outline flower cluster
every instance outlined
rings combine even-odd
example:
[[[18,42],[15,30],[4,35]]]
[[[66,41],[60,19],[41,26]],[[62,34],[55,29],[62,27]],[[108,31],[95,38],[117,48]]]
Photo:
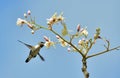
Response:
[[[86,54],[88,47],[88,40],[86,40],[82,39],[84,40],[79,40],[78,44],[79,48],[80,51],[84,54]]]
[[[81,51],[84,55],[86,53],[88,48],[89,48],[90,42],[90,40],[84,39],[85,38],[79,40],[77,45],[73,45],[77,48],[73,48],[73,47],[69,45],[68,49],[67,47],[68,52],[72,52],[70,51],[75,52],[79,52],[75,49],[78,48],[76,49],[80,50],[80,53]]]
[[[95,40],[102,37],[98,36],[100,35],[100,28],[97,28],[96,31],[95,35],[94,33],[94,38]]]
[[[87,27],[85,28],[81,28],[79,23],[77,26],[77,31],[75,35],[75,37],[78,37],[76,38],[83,36],[87,37],[88,35]]]
[[[56,14],[58,13],[54,13],[52,17],[48,19],[47,20],[47,24],[49,29],[52,29],[52,25],[56,23],[60,22],[64,20],[63,13],[62,13],[59,15]]]
[[[90,42],[91,41],[87,40],[88,33],[87,28],[81,28],[80,24],[78,24],[77,27],[77,32],[75,34],[71,35],[69,36],[71,36],[70,41],[72,44],[72,40],[75,38],[82,38],[79,40],[77,45],[73,45],[77,48],[72,47],[74,46],[69,46],[67,50],[68,50],[68,52],[72,51],[76,52],[76,51],[80,50],[80,52],[86,53],[87,48],[89,47]],[[77,49],[79,50],[76,50]]]
[[[20,18],[18,18],[16,23],[18,26],[22,26],[23,24],[27,24],[28,22],[27,21]]]
[[[19,26],[23,26],[25,24],[31,29],[33,30],[31,31],[33,35],[35,31],[39,29],[40,28],[36,26],[34,21],[32,19],[29,21],[26,20],[27,17],[31,15],[31,11],[29,9],[27,13],[28,14],[24,13],[24,15],[25,19],[18,18],[16,23],[18,27]]]

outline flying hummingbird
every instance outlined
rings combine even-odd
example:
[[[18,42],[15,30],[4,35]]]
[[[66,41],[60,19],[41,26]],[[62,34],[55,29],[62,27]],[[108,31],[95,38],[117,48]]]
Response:
[[[45,42],[39,42],[37,45],[33,46],[25,43],[19,40],[18,41],[26,46],[30,49],[30,51],[29,55],[25,61],[27,64],[33,57],[34,59],[37,55],[42,59],[40,60],[45,61],[45,59],[41,56],[39,52],[42,47],[43,47]]]

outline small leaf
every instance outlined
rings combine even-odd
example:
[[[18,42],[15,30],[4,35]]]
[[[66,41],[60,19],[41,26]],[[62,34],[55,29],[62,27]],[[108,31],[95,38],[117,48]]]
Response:
[[[65,36],[68,34],[66,29],[62,29],[62,35]]]
[[[65,23],[62,23],[63,26],[62,33],[63,36],[66,36],[68,33],[67,27]]]

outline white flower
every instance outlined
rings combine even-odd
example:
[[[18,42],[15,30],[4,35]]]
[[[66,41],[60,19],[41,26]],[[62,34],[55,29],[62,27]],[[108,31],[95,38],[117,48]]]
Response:
[[[62,39],[60,40],[61,44],[62,47],[66,47],[68,44],[64,41]]]
[[[44,38],[46,41],[44,45],[48,48],[50,48],[50,47],[55,45],[56,44],[47,37],[45,35]]]
[[[59,15],[57,18],[57,21],[63,21],[64,19],[65,18],[61,15],[63,14]]]
[[[81,38],[78,42],[78,46],[79,45],[83,46],[84,44],[88,44],[88,40],[85,40],[84,37],[81,41]]]
[[[81,30],[80,34],[85,36],[86,38],[88,36],[88,32],[86,28],[85,29],[81,29]]]
[[[79,40],[78,45],[81,45],[85,42],[83,40]]]
[[[47,23],[50,27],[51,26],[57,22],[57,13],[54,13],[52,17],[48,19],[47,18]]]
[[[16,23],[18,26],[22,26],[22,25],[27,23],[27,21],[20,18],[18,18]]]
[[[45,44],[46,47],[49,48],[52,46],[54,46],[54,42],[50,41],[46,41]]]
[[[27,24],[29,28],[31,28],[33,30],[37,30],[34,26],[25,20],[20,18],[18,18],[16,23],[18,26],[22,26],[23,24]]]
[[[52,17],[48,19],[47,20],[47,24],[49,29],[52,29],[52,25],[64,20],[64,17],[62,16],[62,12],[58,17],[57,13],[54,13]]]
[[[21,25],[25,24],[31,29],[32,29],[31,33],[34,34],[35,31],[39,29],[40,28],[36,27],[33,23],[32,25],[31,23],[26,21],[26,20],[19,18],[18,17],[16,24],[19,26],[23,26]]]

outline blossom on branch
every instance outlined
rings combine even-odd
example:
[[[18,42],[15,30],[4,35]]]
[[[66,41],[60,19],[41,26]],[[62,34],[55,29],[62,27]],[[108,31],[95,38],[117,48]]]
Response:
[[[18,18],[16,23],[18,26],[22,26],[22,25],[27,23],[27,21],[20,18]]]
[[[58,36],[56,36],[56,37],[61,44],[62,47],[65,47],[69,44],[67,43],[62,39]]]
[[[80,30],[80,24],[78,24],[77,27],[77,32],[81,31]]]
[[[47,20],[47,24],[49,29],[52,29],[53,24],[55,24],[64,20],[63,13],[61,13],[58,17],[57,13],[54,13],[52,17],[48,19]]]
[[[24,12],[24,17],[27,18],[27,14],[25,13]]]
[[[39,27],[35,26],[36,25],[31,22],[29,22],[23,19],[19,18],[18,17],[16,24],[19,26],[21,26],[25,24],[31,29],[32,29],[31,33],[32,32],[33,35],[35,31],[39,29]]]
[[[79,39],[81,40],[78,41],[78,45],[83,45],[84,44],[84,40]]]
[[[80,32],[80,34],[85,36],[86,38],[88,35],[88,33],[87,28],[82,28]]]
[[[31,11],[29,9],[27,13],[29,15],[31,15]]]
[[[69,48],[68,46],[67,51],[70,52],[71,50],[70,46]]]
[[[77,27],[77,31],[75,35],[74,34],[75,38],[78,38],[82,36],[87,37],[88,35],[87,27],[85,28],[81,28],[80,24],[78,24]]]
[[[44,36],[45,41],[46,41],[44,45],[48,48],[50,48],[50,47],[55,45],[56,44],[52,41],[46,36]]]

